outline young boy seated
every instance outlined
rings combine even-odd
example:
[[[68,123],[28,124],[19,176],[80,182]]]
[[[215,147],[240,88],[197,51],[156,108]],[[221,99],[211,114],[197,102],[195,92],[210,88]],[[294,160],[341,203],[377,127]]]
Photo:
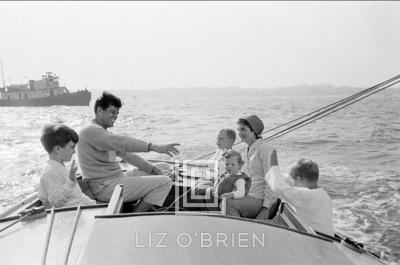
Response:
[[[271,168],[266,175],[265,179],[268,183],[273,191],[282,199],[286,201],[295,208],[300,218],[315,230],[331,236],[335,235],[334,234],[332,211],[332,200],[324,189],[318,186],[319,171],[318,166],[314,161],[307,159],[300,159],[292,167],[289,174],[291,178],[284,178],[278,166],[278,162],[276,150],[271,153],[270,164]]]
[[[213,158],[211,159],[215,161],[215,171],[216,169],[214,184],[218,181],[218,177],[222,175],[225,171],[225,158],[224,156],[227,151],[228,150],[232,149],[232,147],[236,139],[236,134],[234,130],[232,129],[226,128],[220,130],[217,135],[216,141],[217,149]]]
[[[245,174],[239,171],[244,163],[240,153],[234,150],[229,150],[225,155],[225,166],[226,172],[220,176],[219,181],[215,187],[211,188],[211,192],[214,192],[214,196],[219,198],[236,199],[245,197],[247,195],[251,185],[251,181],[249,177]]]
[[[213,158],[212,159],[216,161],[216,168],[218,169],[218,173],[217,175],[219,176],[225,172],[225,166],[224,153],[228,150],[232,149],[232,147],[236,139],[236,134],[234,130],[232,129],[226,128],[220,130],[217,135],[216,141],[217,149]]]
[[[224,156],[227,151],[231,149],[236,139],[236,132],[232,129],[227,128],[219,130],[217,135],[216,140],[217,149],[214,156],[210,159],[215,161],[214,166],[213,179],[211,180],[203,181],[195,191],[196,195],[204,195],[207,187],[214,186],[214,190],[219,181],[219,177],[225,172],[225,158]]]
[[[70,161],[75,151],[75,146],[79,139],[79,138],[76,132],[67,126],[60,124],[50,124],[43,127],[42,135],[40,139],[44,149],[48,152],[49,158],[40,180],[39,196],[45,207],[60,207],[75,206],[81,203],[82,205],[95,204],[95,201],[83,194],[76,182],[76,172],[75,161],[73,160],[69,173],[63,162]]]

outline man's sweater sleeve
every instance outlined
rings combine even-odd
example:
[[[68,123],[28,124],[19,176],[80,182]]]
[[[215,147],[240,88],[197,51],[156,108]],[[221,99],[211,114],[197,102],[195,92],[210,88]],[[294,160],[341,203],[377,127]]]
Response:
[[[132,153],[118,152],[117,151],[117,155],[124,159],[126,162],[149,174],[151,174],[152,171],[154,167],[154,165],[149,162],[138,155]]]
[[[82,136],[89,141],[91,145],[100,150],[106,151],[129,152],[148,152],[148,143],[131,137],[119,135],[115,135],[108,132],[102,128],[96,127],[91,127],[84,131]]]

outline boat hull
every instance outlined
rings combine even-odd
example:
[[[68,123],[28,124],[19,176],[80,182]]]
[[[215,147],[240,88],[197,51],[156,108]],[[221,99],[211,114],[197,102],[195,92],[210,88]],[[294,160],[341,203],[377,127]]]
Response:
[[[313,236],[265,223],[218,215],[186,213],[172,214],[157,214],[121,216],[107,216],[95,218],[93,227],[90,233],[89,238],[77,264],[81,265],[102,264],[183,264],[262,264],[289,265],[293,264],[306,265],[334,264],[349,265],[354,265],[331,241],[317,236]]]
[[[55,210],[53,223],[49,209],[47,216],[32,220],[17,222],[18,216],[0,218],[0,228],[4,228],[0,235],[0,249],[8,255],[2,255],[1,264],[40,264],[43,259],[43,254],[48,245],[45,264],[66,264],[66,258],[69,264],[89,265],[96,264],[202,264],[233,264],[316,265],[383,265],[381,261],[364,250],[356,250],[336,240],[278,225],[273,223],[208,213],[184,212],[175,212],[127,214],[109,214],[110,205],[97,205],[83,206],[79,215],[76,207],[60,208]],[[50,240],[46,241],[46,235],[51,235]],[[73,246],[69,252],[69,243]],[[76,224],[76,233],[73,225]]]
[[[22,221],[1,232],[0,234],[1,264],[6,265],[37,264],[42,264],[43,253],[45,248],[46,238],[49,228],[51,217],[50,212],[44,217],[27,221]],[[73,230],[77,209],[71,207],[69,208],[62,208],[56,209],[46,258],[46,264],[63,265]],[[73,241],[73,245],[69,254],[68,264],[76,264],[82,247],[84,247],[87,236],[91,229],[94,216],[101,214],[105,211],[106,205],[83,206],[79,219]],[[8,221],[0,222],[2,228],[17,220],[10,218]]]
[[[6,100],[0,100],[0,106],[5,107],[33,106],[51,106],[55,105],[74,106],[89,106],[91,98],[91,92],[85,90],[83,91],[79,91],[77,92],[49,97],[36,98],[30,99]]]

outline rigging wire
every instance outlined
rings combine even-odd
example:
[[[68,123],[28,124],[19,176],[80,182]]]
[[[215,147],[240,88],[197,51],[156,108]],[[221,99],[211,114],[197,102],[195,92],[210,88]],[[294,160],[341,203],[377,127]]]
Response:
[[[263,141],[270,141],[310,124],[316,121],[334,113],[342,109],[355,103],[394,85],[400,82],[400,75],[397,76],[376,85],[372,87],[359,92],[321,108],[283,124],[263,132],[262,135],[287,125],[292,124],[297,121],[299,122],[272,135],[263,139]],[[191,189],[189,189],[181,195],[176,199],[167,207],[163,210],[165,211],[169,210],[179,199],[187,194]],[[204,158],[214,153],[215,151],[199,157],[189,161],[192,162]],[[241,152],[247,148],[244,148],[239,151]],[[235,146],[241,143],[243,143],[239,141]],[[194,188],[199,184],[198,182]],[[304,118],[309,117],[306,119]]]
[[[400,78],[400,75],[397,76],[383,82],[372,87],[356,93],[338,101],[332,103],[328,105],[313,111],[309,113],[295,119],[283,124],[263,132],[262,135],[275,130],[282,127],[290,124],[301,119],[306,117],[323,110],[328,108],[332,106],[336,106],[341,104],[346,101],[351,100],[363,94],[370,92],[370,91],[393,81],[399,78]]]
[[[399,80],[385,87],[381,88],[355,100],[340,107],[323,113],[316,118],[313,117],[303,121],[277,133],[268,137],[263,140],[266,141],[270,141],[274,139],[278,138],[288,133],[307,125],[312,123],[320,119],[338,111],[361,100],[379,92],[392,86],[395,84],[400,83],[400,80]]]
[[[400,74],[396,76],[364,90],[361,91],[323,107],[290,121],[263,132],[262,135],[280,128],[293,123],[297,121],[303,120],[293,125],[266,138],[263,140],[269,141],[275,139],[295,130],[302,127],[314,122],[319,119],[329,115],[341,109],[346,107],[374,94],[392,86],[400,82],[400,81],[395,81],[400,78]],[[204,158],[210,156],[216,152],[214,151],[189,161],[189,162],[193,162]],[[309,115],[316,114],[311,117],[304,120],[301,119],[311,116]],[[241,141],[233,145],[236,146],[242,143]],[[241,149],[241,151],[245,149]]]

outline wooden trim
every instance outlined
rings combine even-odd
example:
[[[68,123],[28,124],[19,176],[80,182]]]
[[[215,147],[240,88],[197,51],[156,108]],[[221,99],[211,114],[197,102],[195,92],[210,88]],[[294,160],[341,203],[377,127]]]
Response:
[[[294,229],[300,230],[300,231],[312,234],[315,234],[314,230],[305,225],[298,219],[296,214],[292,206],[286,203],[282,202],[281,204],[282,206],[282,210],[280,214],[287,219],[288,219],[291,225],[294,226]]]
[[[123,189],[123,185],[121,184],[120,184],[115,187],[115,188],[109,203],[105,213],[105,215],[111,215],[120,213],[123,201],[122,193]]]
[[[13,212],[17,210],[25,205],[29,204],[30,203],[37,198],[38,198],[38,192],[35,192],[35,193],[27,197],[21,201],[11,206],[4,211],[0,213],[0,218],[5,217]]]
[[[220,214],[222,215],[226,215],[226,202],[228,200],[224,197],[223,196],[221,203],[221,209]]]
[[[296,227],[291,221],[285,214],[280,214],[280,216],[279,217],[282,222],[287,226],[292,229],[299,230]],[[303,231],[303,232],[305,231],[301,230],[299,231]]]

